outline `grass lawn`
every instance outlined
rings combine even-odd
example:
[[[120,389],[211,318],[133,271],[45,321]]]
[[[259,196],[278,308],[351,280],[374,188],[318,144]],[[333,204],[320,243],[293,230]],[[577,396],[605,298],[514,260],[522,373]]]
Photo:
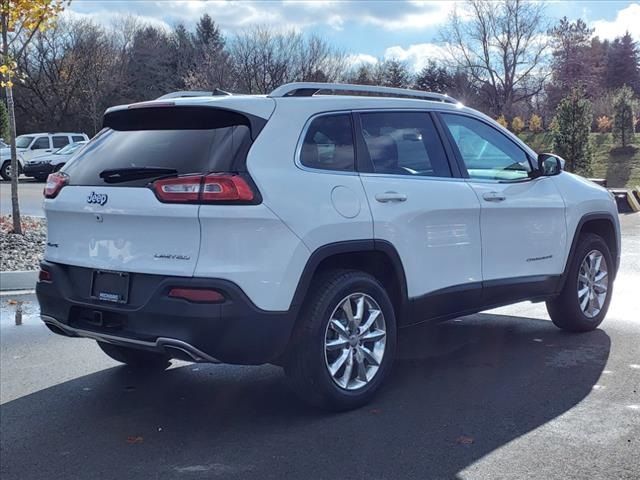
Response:
[[[640,143],[636,134],[636,140],[633,145],[624,148],[615,146],[610,133],[591,133],[591,139],[593,150],[593,178],[606,178],[608,187],[621,187],[633,188],[640,185]],[[537,152],[552,152],[552,135],[548,132],[535,134],[527,132],[518,135]]]

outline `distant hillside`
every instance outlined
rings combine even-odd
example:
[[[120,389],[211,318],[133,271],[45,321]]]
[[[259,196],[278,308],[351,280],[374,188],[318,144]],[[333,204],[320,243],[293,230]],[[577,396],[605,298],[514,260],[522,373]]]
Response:
[[[637,138],[633,145],[623,148],[613,146],[613,141],[610,133],[591,133],[591,139],[593,150],[593,176],[597,178],[606,178],[608,187],[623,187],[632,188],[640,184],[640,143]],[[520,138],[538,152],[552,152],[552,135],[546,132],[537,134],[526,132],[519,134]]]

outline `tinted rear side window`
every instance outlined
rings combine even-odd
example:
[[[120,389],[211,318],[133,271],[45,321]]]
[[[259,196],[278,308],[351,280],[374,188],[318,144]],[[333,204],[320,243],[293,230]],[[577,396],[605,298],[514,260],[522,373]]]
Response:
[[[69,143],[69,137],[65,135],[66,136],[54,136],[52,137],[53,147],[55,148],[59,148],[63,147]]]
[[[73,142],[80,142],[85,140],[86,139],[82,136],[78,136],[74,135],[72,138]]]
[[[300,161],[302,165],[312,168],[327,170],[353,171],[355,160],[351,119],[351,114],[324,115],[313,120],[306,132],[302,148]]]
[[[176,169],[179,175],[242,171],[246,170],[245,160],[252,142],[249,120],[237,113],[207,107],[203,108],[180,108],[142,109],[121,113],[115,117],[105,119],[105,129],[86,146],[64,170],[70,177],[70,185],[105,185],[99,174],[105,170],[152,167]],[[138,179],[119,183],[110,183],[109,186],[143,186],[153,179]]]

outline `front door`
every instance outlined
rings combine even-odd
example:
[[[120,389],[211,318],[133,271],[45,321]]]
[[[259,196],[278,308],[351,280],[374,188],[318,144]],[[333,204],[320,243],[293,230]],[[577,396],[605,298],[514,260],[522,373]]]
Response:
[[[476,193],[481,205],[482,263],[482,275],[486,285],[505,283],[512,284],[542,281],[547,277],[560,275],[564,267],[562,254],[565,250],[567,240],[564,201],[551,177],[530,178],[531,165],[528,154],[506,135],[484,121],[463,114],[443,113],[439,115],[448,129],[469,177],[467,181]]]

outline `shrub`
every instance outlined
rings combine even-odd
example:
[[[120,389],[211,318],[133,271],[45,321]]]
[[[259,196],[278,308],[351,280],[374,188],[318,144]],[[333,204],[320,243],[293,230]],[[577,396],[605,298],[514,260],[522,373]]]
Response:
[[[632,143],[634,136],[634,105],[633,92],[629,87],[625,85],[617,91],[614,100],[614,116],[612,128],[613,139],[623,147],[625,147]]]
[[[518,116],[517,116],[515,117],[514,117],[511,123],[511,128],[513,132],[517,134],[521,132],[524,128],[525,125],[523,120]]]
[[[597,130],[601,133],[606,133],[611,131],[612,127],[612,121],[608,116],[604,115],[599,117],[596,121],[597,125]]]
[[[591,102],[585,98],[582,89],[573,89],[568,96],[563,99],[558,106],[554,120],[553,137],[553,147],[555,152],[566,160],[567,169],[585,176],[591,175],[591,160],[592,154],[589,137],[592,121]]]
[[[508,123],[504,115],[500,115],[496,120],[498,124],[505,128],[508,128]]]
[[[529,122],[529,130],[534,133],[539,133],[543,131],[542,119],[539,115],[535,114],[533,114],[530,119]]]
[[[7,109],[3,100],[0,100],[0,136],[8,145],[9,141],[9,120],[8,113]]]

